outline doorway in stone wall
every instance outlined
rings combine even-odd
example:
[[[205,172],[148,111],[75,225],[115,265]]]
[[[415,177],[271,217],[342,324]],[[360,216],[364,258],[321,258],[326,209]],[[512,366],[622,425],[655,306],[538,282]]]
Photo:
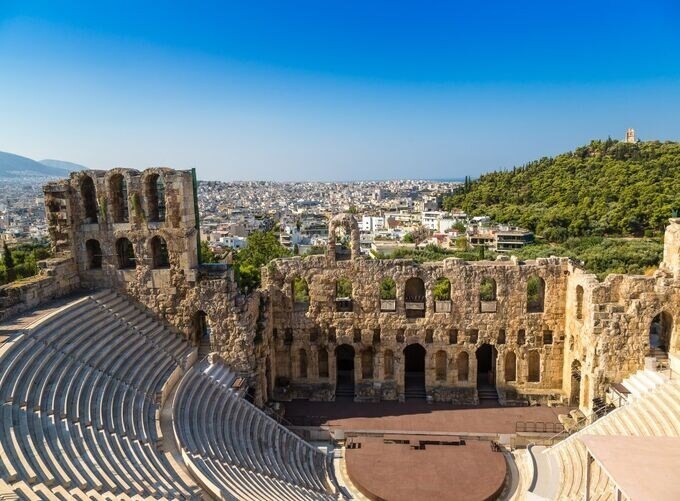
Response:
[[[477,390],[480,401],[484,400],[489,401],[498,401],[498,394],[496,388],[496,366],[497,352],[496,347],[485,342],[476,350],[477,370]]]
[[[425,363],[426,349],[421,345],[416,343],[408,346],[404,349],[404,380],[405,398],[408,400],[422,400],[426,398],[425,377]]]
[[[211,333],[206,313],[200,309],[194,316],[194,342],[197,347],[198,345],[198,354],[199,358],[204,358],[210,353],[211,345]]]
[[[355,350],[351,345],[345,344],[336,347],[336,389],[335,394],[336,398],[354,398],[354,372]]]

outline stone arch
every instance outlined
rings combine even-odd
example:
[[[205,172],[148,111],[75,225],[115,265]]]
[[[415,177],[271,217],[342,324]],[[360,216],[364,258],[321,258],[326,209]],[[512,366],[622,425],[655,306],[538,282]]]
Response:
[[[411,277],[405,282],[404,291],[404,296],[406,315],[407,318],[421,318],[425,316],[425,309],[426,291],[424,281],[418,277]]]
[[[362,351],[361,358],[361,363],[362,379],[373,379],[374,369],[373,364],[374,356],[373,347],[367,347]]]
[[[436,381],[447,381],[447,364],[448,360],[447,353],[443,350],[438,350],[435,355],[435,363]]]
[[[577,285],[576,290],[576,318],[580,320],[583,318],[583,308],[584,290],[581,285]]]
[[[675,345],[679,343],[673,339],[673,320],[671,314],[666,311],[662,311],[652,318],[649,329],[649,355],[659,358],[666,358],[671,349],[678,349]]]
[[[480,302],[489,302],[497,300],[497,285],[496,280],[490,277],[484,277],[480,282],[479,298]]]
[[[393,379],[394,375],[394,355],[393,351],[388,349],[389,350],[385,350],[383,357],[383,370],[385,379]]]
[[[127,180],[123,174],[119,173],[111,175],[108,182],[109,186],[109,198],[113,223],[125,223],[129,222],[129,213],[128,190]]]
[[[354,347],[348,344],[343,344],[336,347],[335,351],[336,361],[336,397],[354,397],[354,385],[355,353]]]
[[[136,266],[136,259],[133,245],[128,238],[123,237],[116,240],[115,246],[117,259],[117,265],[119,269],[134,269]]]
[[[328,350],[324,347],[319,347],[317,354],[317,358],[318,376],[320,378],[329,378]]]
[[[456,358],[457,378],[458,382],[467,382],[469,379],[469,354],[465,351],[461,351]]]
[[[153,173],[146,176],[144,183],[144,194],[147,208],[148,222],[165,222],[166,216],[165,182],[163,176],[157,173]]]
[[[157,235],[150,239],[149,245],[152,265],[152,269],[165,269],[170,267],[170,263],[166,240],[160,236]]]
[[[332,218],[329,224],[329,233],[327,257],[333,262],[359,258],[360,254],[360,236],[359,227],[356,219],[352,214],[346,213],[336,215]]]
[[[198,346],[202,346],[204,348],[203,352],[209,351],[210,346],[211,330],[206,312],[202,310],[199,310],[194,313],[192,320],[193,326],[193,343]]]
[[[90,239],[86,241],[87,268],[88,269],[102,269],[102,253],[101,246],[99,241],[95,239]]]
[[[337,279],[335,285],[335,301],[336,311],[341,312],[349,312],[353,311],[353,288],[352,283],[348,278],[342,277]]]
[[[517,367],[517,357],[514,351],[509,351],[505,354],[504,365],[504,380],[507,382],[512,382],[516,381]]]
[[[528,377],[528,382],[540,382],[540,352],[537,350],[530,350],[527,355]]]
[[[537,275],[533,275],[528,278],[526,291],[527,297],[527,312],[532,313],[543,312],[545,304],[545,280]]]
[[[298,350],[298,377],[304,379],[308,378],[308,367],[307,352],[303,347]]]
[[[451,283],[449,279],[445,277],[440,277],[435,281],[433,289],[433,294],[435,301],[450,301],[451,297]]]
[[[413,343],[405,347],[403,351],[404,361],[404,385],[406,398],[424,399],[426,395],[425,390],[425,366],[426,350],[420,343]]]
[[[92,177],[85,175],[82,179],[80,185],[80,189],[84,212],[84,223],[89,224],[98,222],[98,206],[96,196],[96,189]]]

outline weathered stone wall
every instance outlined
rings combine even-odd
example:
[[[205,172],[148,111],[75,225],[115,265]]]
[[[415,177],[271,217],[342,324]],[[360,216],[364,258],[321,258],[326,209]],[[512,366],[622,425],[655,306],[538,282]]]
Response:
[[[254,399],[261,405],[266,398],[332,400],[336,390],[336,348],[346,344],[354,349],[355,399],[369,401],[404,399],[406,348],[417,344],[424,348],[425,388],[432,400],[465,403],[477,402],[478,353],[492,360],[494,382],[502,402],[510,402],[518,395],[534,400],[569,401],[590,412],[611,384],[642,368],[650,349],[650,324],[662,311],[672,322],[668,351],[671,365],[680,371],[680,219],[672,219],[666,231],[663,263],[653,276],[612,275],[602,282],[565,257],[522,262],[512,259],[469,263],[456,259],[420,264],[407,260],[365,260],[359,253],[359,228],[353,216],[342,213],[331,220],[327,255],[280,259],[263,268],[263,287],[246,297],[237,292],[232,270],[227,265],[198,265],[197,234],[192,174],[188,171],[114,169],[110,171],[84,171],[45,186],[48,227],[57,258],[32,280],[2,288],[0,318],[79,287],[114,287],[143,304],[190,339],[197,341],[197,312],[205,312],[211,335],[211,349],[245,376],[256,390]],[[120,194],[113,191],[112,177],[120,175],[127,181],[128,222],[114,222],[114,205],[121,203]],[[164,180],[166,217],[161,221],[149,221],[156,202],[152,188],[156,175]],[[527,286],[531,277],[539,277],[544,285],[543,304],[538,312],[528,309]],[[118,238],[129,238],[136,256],[133,269],[120,269],[116,248]],[[155,267],[152,239],[161,236],[167,244],[169,267]],[[294,302],[292,282],[299,277],[308,283],[309,303]],[[381,281],[388,276],[396,283],[396,299],[382,302],[380,296]],[[343,277],[352,283],[351,301],[336,301],[336,282]],[[447,278],[451,286],[450,300],[435,301],[434,288],[439,278]],[[495,300],[480,302],[480,290],[484,279],[495,280]],[[93,269],[88,240],[97,240],[101,249],[101,268]],[[336,232],[343,227],[350,247],[336,252]],[[87,178],[91,178],[96,199],[85,199]],[[423,286],[422,297],[411,289],[414,277]],[[505,366],[515,358],[514,371]]]
[[[259,301],[254,299],[246,300],[238,296],[231,269],[225,265],[198,265],[197,233],[192,172],[161,168],[146,169],[142,172],[119,168],[106,171],[84,171],[71,174],[70,179],[48,184],[45,188],[49,227],[55,252],[71,252],[83,286],[89,288],[114,287],[141,303],[197,344],[197,312],[205,312],[210,330],[211,350],[215,351],[236,370],[251,376],[258,363],[254,348]],[[121,174],[127,183],[128,222],[115,222],[114,200],[121,202],[120,194],[112,188],[111,178]],[[164,186],[165,217],[157,221],[150,221],[155,199],[150,194],[153,176],[162,177]],[[133,269],[120,269],[116,243],[121,238],[127,238],[133,245],[135,260]],[[87,217],[86,202],[82,187],[88,177],[93,180],[96,194],[96,222]],[[151,240],[159,236],[166,242],[169,266],[161,268],[155,267]],[[90,240],[96,240],[101,248],[101,267],[94,270],[87,246]]]
[[[35,307],[40,304],[68,294],[79,287],[80,281],[73,259],[68,257],[54,258],[38,262],[39,270],[38,275],[6,285],[0,286],[0,321]]]

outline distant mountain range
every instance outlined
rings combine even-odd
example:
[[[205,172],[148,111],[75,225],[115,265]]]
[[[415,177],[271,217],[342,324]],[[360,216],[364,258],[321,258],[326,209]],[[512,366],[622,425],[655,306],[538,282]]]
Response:
[[[87,167],[70,162],[50,159],[38,161],[22,156],[0,151],[0,178],[40,177],[50,176],[55,177],[62,177],[73,171],[87,169]]]

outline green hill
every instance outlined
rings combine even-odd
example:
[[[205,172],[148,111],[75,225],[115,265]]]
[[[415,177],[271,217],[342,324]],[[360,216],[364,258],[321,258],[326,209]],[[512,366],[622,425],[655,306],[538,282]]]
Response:
[[[544,158],[511,170],[488,173],[474,181],[468,182],[442,202],[447,210],[459,208],[472,215],[490,215],[495,221],[525,226],[550,241],[561,242],[570,237],[593,236],[655,236],[661,233],[674,209],[680,209],[680,142],[642,142],[630,144],[609,139],[605,141],[595,141],[574,151],[551,158]]]
[[[29,158],[14,154],[0,151],[0,178],[9,178],[31,176],[55,176],[60,177],[68,175],[68,170],[61,168],[44,164],[33,160]]]

